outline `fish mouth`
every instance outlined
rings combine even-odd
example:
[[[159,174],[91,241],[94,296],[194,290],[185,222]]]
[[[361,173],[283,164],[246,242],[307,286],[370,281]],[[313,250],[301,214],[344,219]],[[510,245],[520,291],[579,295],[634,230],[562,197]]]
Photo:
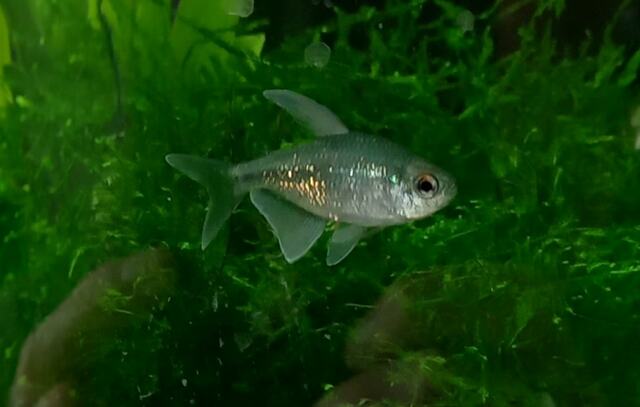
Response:
[[[440,208],[444,208],[446,206],[455,198],[458,193],[458,188],[453,178],[450,178],[451,182],[443,189],[442,194],[441,203],[442,201]]]
[[[457,183],[454,177],[449,174],[445,173],[443,177],[444,179],[444,187],[442,191],[442,195],[445,199],[445,204],[448,203],[457,195],[458,191]]]

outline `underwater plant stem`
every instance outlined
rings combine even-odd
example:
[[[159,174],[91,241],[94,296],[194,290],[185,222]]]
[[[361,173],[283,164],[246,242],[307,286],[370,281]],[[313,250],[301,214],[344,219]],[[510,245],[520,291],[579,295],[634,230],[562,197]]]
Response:
[[[102,10],[103,0],[98,0],[98,5],[97,10],[100,23],[104,31],[109,59],[112,69],[116,95],[116,103],[113,122],[118,123],[123,122],[122,91],[122,83],[120,71],[115,50],[112,32],[108,22]]]

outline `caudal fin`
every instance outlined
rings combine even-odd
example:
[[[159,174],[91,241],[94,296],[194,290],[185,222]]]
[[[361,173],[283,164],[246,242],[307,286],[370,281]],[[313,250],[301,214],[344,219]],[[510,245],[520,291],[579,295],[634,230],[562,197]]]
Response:
[[[234,183],[230,171],[230,165],[221,161],[213,160],[191,155],[177,154],[170,154],[165,157],[167,162],[173,167],[195,181],[206,187],[209,196],[208,209],[205,219],[202,232],[202,249],[204,250],[215,237],[226,220],[242,198],[242,196],[234,191]]]

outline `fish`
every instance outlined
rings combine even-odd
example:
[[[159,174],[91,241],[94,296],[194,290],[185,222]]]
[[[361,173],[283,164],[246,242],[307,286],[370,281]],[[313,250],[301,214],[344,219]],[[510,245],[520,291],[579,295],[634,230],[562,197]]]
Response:
[[[287,89],[271,89],[263,92],[264,97],[283,109],[315,135],[315,140],[289,148],[278,150],[255,160],[233,165],[222,161],[185,154],[168,154],[165,158],[169,165],[206,188],[209,196],[208,207],[202,231],[201,246],[203,250],[209,245],[244,196],[248,194],[252,203],[267,221],[278,240],[281,251],[286,261],[292,263],[303,257],[323,234],[328,223],[335,224],[335,229],[328,243],[326,265],[334,266],[348,256],[362,238],[374,231],[390,226],[403,224],[427,217],[446,206],[457,194],[456,181],[452,175],[388,139],[349,130],[337,115],[325,106],[306,96]]]

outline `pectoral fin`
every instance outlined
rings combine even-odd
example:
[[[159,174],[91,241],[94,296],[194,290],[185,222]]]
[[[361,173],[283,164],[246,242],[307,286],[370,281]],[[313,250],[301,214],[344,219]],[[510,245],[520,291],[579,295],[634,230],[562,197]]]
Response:
[[[350,224],[339,225],[337,229],[333,234],[329,243],[326,261],[327,265],[331,266],[336,264],[343,260],[354,248],[367,231],[366,227]]]
[[[251,201],[254,205],[266,219],[271,226],[279,241],[281,250],[287,262],[292,263],[304,255],[313,245],[316,241],[323,233],[326,221],[304,210],[266,190],[253,190],[250,194]]]
[[[265,97],[285,110],[297,120],[310,129],[318,136],[342,134],[346,134],[350,131],[335,114],[326,107],[303,95],[287,90],[275,89],[262,92]]]

